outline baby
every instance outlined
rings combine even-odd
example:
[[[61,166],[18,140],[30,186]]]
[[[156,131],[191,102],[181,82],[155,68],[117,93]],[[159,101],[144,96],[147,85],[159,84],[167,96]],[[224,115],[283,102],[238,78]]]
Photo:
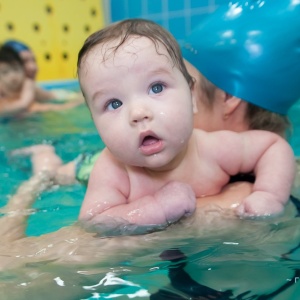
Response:
[[[23,64],[19,56],[10,49],[6,47],[0,47],[0,52],[0,115],[13,115],[17,114],[21,112],[32,104],[34,100],[33,84],[32,80],[26,79],[25,70],[24,72]],[[22,97],[19,97],[21,93]]]
[[[228,183],[230,176],[240,173],[254,172],[256,178],[252,192],[237,208],[237,213],[242,216],[259,216],[280,213],[288,199],[295,172],[295,163],[292,149],[285,140],[275,134],[263,131],[249,131],[241,133],[222,131],[209,133],[201,130],[193,129],[194,97],[192,86],[193,82],[185,67],[178,44],[170,34],[158,25],[150,21],[135,19],[129,19],[109,26],[91,35],[85,42],[78,55],[78,73],[80,85],[98,131],[106,147],[100,155],[91,174],[85,198],[83,202],[79,217],[83,224],[89,227],[116,222],[123,224],[148,225],[158,225],[171,223],[194,212],[196,204],[195,199],[203,196],[217,194]]]

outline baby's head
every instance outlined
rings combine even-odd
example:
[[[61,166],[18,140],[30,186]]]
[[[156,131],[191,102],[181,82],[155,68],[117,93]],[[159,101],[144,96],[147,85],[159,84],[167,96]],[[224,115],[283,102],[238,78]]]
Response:
[[[174,37],[166,30],[157,24],[149,20],[139,19],[129,19],[123,21],[114,23],[101,30],[94,33],[87,38],[83,46],[79,52],[77,65],[79,74],[84,62],[85,58],[96,45],[109,43],[118,39],[119,43],[115,45],[113,49],[109,49],[114,53],[120,48],[120,46],[126,42],[128,38],[133,36],[140,37],[145,37],[150,39],[154,43],[157,49],[158,44],[161,43],[167,50],[174,64],[182,73],[190,85],[194,84],[192,78],[188,73],[182,57],[180,48]]]
[[[3,45],[0,49],[0,85],[1,97],[12,98],[19,94],[23,85],[25,78],[24,68],[22,61],[18,55],[13,50]]]
[[[191,87],[193,82],[185,67],[178,44],[171,34],[153,22],[139,19],[132,19],[113,24],[93,34],[87,39],[78,56],[78,74],[80,85],[101,138],[109,150],[121,161],[130,165],[158,168],[163,167],[172,161],[186,146],[193,129],[193,101]]]
[[[4,43],[4,47],[8,47],[15,51],[21,59],[23,63],[25,71],[27,77],[34,80],[38,71],[38,68],[35,56],[31,49],[30,50],[29,46],[22,42],[17,40],[9,40]]]

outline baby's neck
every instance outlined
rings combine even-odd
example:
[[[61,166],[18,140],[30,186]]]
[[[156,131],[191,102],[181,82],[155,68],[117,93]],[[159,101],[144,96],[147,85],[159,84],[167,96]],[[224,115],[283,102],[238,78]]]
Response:
[[[179,174],[185,170],[191,167],[191,163],[193,163],[194,151],[195,147],[193,146],[195,145],[193,135],[192,136],[189,141],[181,151],[169,162],[165,165],[159,168],[152,169],[148,168],[144,168],[145,171],[153,176],[163,176],[161,177],[169,176],[173,177],[173,175],[178,173]]]

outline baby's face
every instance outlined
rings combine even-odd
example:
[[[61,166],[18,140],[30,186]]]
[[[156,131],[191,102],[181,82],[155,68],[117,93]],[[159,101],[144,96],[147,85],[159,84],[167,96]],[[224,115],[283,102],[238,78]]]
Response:
[[[25,50],[20,52],[20,56],[23,62],[26,75],[29,78],[35,80],[36,74],[37,76],[38,68],[37,63],[34,55],[32,51],[28,50]]]
[[[23,68],[18,64],[10,64],[2,62],[0,62],[0,85],[2,96],[2,97],[6,97],[8,98],[16,96],[16,94],[20,93],[21,90],[25,79],[25,74]]]
[[[180,71],[176,68],[164,46],[159,44],[158,50],[150,39],[143,37],[130,37],[116,52],[112,52],[111,47],[116,46],[118,42],[112,42],[107,45],[96,45],[83,60],[79,73],[79,80],[91,112],[94,121],[100,135],[107,147],[119,160],[127,164],[155,169],[164,169],[172,167],[181,153],[186,147],[192,131],[193,123],[193,111],[191,93],[188,83]]]

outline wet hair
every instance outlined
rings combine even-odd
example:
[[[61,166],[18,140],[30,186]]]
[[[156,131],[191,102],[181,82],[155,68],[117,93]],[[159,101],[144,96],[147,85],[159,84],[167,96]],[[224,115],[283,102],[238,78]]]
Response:
[[[249,125],[249,129],[256,130],[264,130],[273,132],[283,136],[289,135],[291,130],[291,124],[287,116],[276,113],[270,111],[241,99],[247,103],[246,117]],[[219,88],[212,83],[201,74],[200,75],[200,87],[207,99],[204,103],[208,108],[212,108],[215,98],[215,93]]]
[[[6,63],[10,65],[18,66],[22,66],[23,68],[23,62],[19,55],[14,50],[7,46],[4,46],[0,47],[0,63]]]
[[[107,43],[112,41],[119,40],[119,43],[114,47],[110,49],[114,53],[131,37],[145,37],[150,39],[154,44],[159,55],[158,47],[161,43],[165,47],[175,66],[180,70],[190,86],[190,88],[193,84],[193,81],[186,68],[183,60],[180,47],[172,34],[159,25],[152,21],[143,19],[128,19],[110,25],[92,34],[85,40],[84,44],[79,52],[77,64],[78,73],[85,57],[89,52],[92,49],[97,45]]]

